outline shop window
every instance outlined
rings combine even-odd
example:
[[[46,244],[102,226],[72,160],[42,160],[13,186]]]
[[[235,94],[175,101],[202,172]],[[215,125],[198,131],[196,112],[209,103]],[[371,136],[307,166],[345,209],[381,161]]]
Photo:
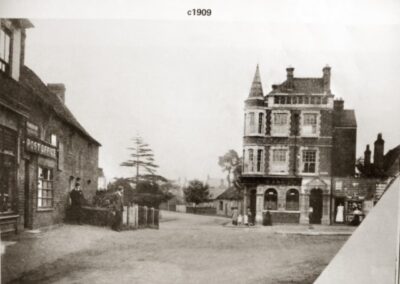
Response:
[[[264,195],[264,209],[269,210],[277,210],[278,206],[277,205],[277,201],[278,197],[277,192],[275,189],[271,188],[269,189],[267,189]]]
[[[10,129],[0,126],[0,213],[9,213],[14,211],[16,206],[15,201],[17,189],[16,184],[17,173],[16,166],[17,144],[17,133]]]
[[[306,173],[315,173],[316,171],[316,150],[304,150],[302,154],[303,171],[301,172]]]
[[[53,170],[45,167],[39,166],[38,173],[38,208],[52,208],[53,206]]]
[[[11,33],[3,27],[1,27],[0,32],[0,71],[5,72],[9,72],[10,67],[11,43]]]
[[[286,210],[291,211],[295,211],[299,210],[299,194],[298,190],[294,189],[291,189],[287,191],[286,196]]]

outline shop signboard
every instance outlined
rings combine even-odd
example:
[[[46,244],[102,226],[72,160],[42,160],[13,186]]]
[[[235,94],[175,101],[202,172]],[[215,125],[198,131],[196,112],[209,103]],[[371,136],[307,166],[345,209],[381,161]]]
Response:
[[[30,152],[36,153],[41,155],[55,159],[57,158],[57,152],[55,147],[42,141],[31,139],[33,138],[27,138],[26,141],[26,150]]]

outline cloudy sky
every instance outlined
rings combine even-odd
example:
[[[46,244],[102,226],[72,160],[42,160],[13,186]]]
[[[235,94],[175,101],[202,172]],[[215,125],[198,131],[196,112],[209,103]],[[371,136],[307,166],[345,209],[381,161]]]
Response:
[[[399,89],[400,49],[399,1],[300,1],[257,1],[248,6],[240,6],[239,1],[233,1],[231,7],[209,5],[213,10],[213,16],[206,18],[187,17],[186,11],[194,6],[180,4],[179,9],[156,5],[150,14],[147,6],[136,6],[133,13],[120,8],[112,10],[102,7],[96,16],[91,10],[81,9],[77,16],[73,11],[56,9],[46,16],[40,11],[30,10],[23,15],[29,16],[35,26],[27,35],[26,63],[47,83],[64,83],[66,87],[66,103],[89,132],[101,142],[100,163],[108,178],[132,174],[129,170],[118,166],[127,158],[130,139],[138,133],[153,147],[156,160],[160,166],[159,173],[169,178],[185,177],[190,178],[223,177],[217,162],[218,157],[230,149],[242,152],[243,101],[248,94],[256,65],[259,63],[264,92],[269,92],[272,84],[285,80],[285,68],[289,65],[295,67],[295,77],[321,77],[323,65],[329,64],[332,68],[332,89],[335,96],[345,99],[345,107],[355,109],[358,123],[357,156],[362,155],[365,145],[374,141],[378,132],[382,132],[386,143],[386,150],[400,144],[400,93]],[[172,11],[168,16],[162,11]]]

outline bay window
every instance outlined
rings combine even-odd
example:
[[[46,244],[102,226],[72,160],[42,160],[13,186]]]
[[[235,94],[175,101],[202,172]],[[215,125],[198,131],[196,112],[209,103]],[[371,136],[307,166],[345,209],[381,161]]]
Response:
[[[265,115],[264,110],[260,109],[253,109],[255,110],[247,111],[245,114],[245,127],[244,131],[245,135],[253,135],[258,136],[263,135],[265,134],[264,130],[265,126]]]

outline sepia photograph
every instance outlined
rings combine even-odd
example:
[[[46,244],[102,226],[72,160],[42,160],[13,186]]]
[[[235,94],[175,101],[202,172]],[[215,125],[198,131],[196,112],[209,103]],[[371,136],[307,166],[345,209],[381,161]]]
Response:
[[[0,3],[0,215],[1,283],[177,283],[356,284],[400,284],[400,93],[397,87],[400,77],[400,0],[300,1],[289,0],[223,1],[114,1],[6,0]]]

